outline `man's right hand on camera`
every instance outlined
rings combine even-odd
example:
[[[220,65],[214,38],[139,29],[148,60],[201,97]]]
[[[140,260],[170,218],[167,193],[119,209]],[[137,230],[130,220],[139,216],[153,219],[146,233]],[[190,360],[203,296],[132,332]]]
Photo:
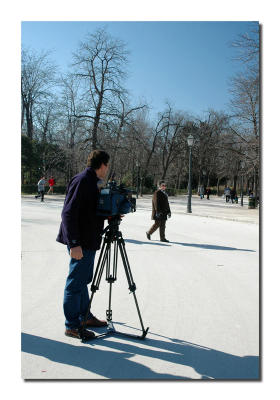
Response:
[[[76,246],[78,247],[74,247],[70,249],[70,257],[75,259],[79,260],[83,258],[83,254],[81,246]]]

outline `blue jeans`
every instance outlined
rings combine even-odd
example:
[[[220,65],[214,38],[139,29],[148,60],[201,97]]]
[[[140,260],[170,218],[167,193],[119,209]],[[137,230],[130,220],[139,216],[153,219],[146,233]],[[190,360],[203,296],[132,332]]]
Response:
[[[96,250],[87,250],[83,249],[83,257],[80,261],[73,258],[70,259],[69,270],[69,274],[67,278],[64,293],[64,298],[63,305],[65,317],[65,325],[67,329],[71,329],[79,327],[86,314],[89,303],[89,297],[87,285],[92,282],[94,261]],[[89,318],[91,318],[93,314],[89,313]]]

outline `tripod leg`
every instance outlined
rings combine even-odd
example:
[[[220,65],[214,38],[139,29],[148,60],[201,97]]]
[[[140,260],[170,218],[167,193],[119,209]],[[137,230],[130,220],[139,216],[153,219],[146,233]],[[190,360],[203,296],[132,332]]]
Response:
[[[122,259],[126,275],[128,283],[129,283],[129,290],[134,293],[136,289],[136,286],[133,280],[132,274],[129,263],[127,255],[125,248],[125,244],[123,239],[122,237],[118,239],[118,246],[119,246]]]
[[[117,243],[115,240],[114,244],[114,248],[113,267],[113,274],[111,274],[111,258],[108,258],[107,261],[106,275],[106,279],[110,285],[109,290],[109,305],[108,310],[106,310],[107,321],[110,322],[112,321],[112,310],[111,306],[112,296],[112,283],[115,282],[117,275],[117,268],[118,248]]]
[[[110,257],[110,243],[104,241],[99,258],[95,272],[91,287],[91,291],[95,292],[95,291],[99,289],[101,279],[105,264],[105,263]]]
[[[138,314],[142,330],[142,337],[140,338],[144,339],[147,333],[149,328],[145,330],[142,319],[138,303],[135,292],[136,290],[136,286],[133,280],[132,274],[129,263],[125,247],[124,239],[122,237],[118,238],[118,246],[119,246],[123,264],[128,282],[129,286],[129,290],[133,293],[134,298]]]
[[[93,298],[94,293],[99,289],[100,282],[103,272],[106,260],[108,259],[108,253],[110,252],[110,248],[109,243],[105,243],[105,241],[104,241],[99,258],[96,268],[94,276],[91,287],[91,291],[92,291],[87,310],[87,312],[82,323],[82,327],[84,331],[86,325],[86,321],[87,321],[91,306]]]

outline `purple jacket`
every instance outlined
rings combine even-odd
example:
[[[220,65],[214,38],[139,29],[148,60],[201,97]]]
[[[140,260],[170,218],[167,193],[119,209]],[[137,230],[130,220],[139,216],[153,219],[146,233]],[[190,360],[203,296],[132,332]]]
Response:
[[[99,191],[97,185],[98,179],[94,170],[90,168],[86,168],[85,170],[71,179],[66,191],[66,196],[62,213],[62,220],[57,238],[56,240],[72,248],[73,247],[80,246],[85,249],[92,250],[99,250],[102,238],[102,233],[104,225],[104,218],[96,216],[96,211],[99,194]]]

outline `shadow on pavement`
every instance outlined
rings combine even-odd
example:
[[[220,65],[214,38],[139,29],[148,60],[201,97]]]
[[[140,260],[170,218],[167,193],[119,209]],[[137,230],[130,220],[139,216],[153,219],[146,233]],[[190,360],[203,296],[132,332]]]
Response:
[[[204,249],[215,250],[227,250],[238,251],[255,252],[255,250],[246,249],[242,249],[231,247],[214,245],[204,244],[186,243],[176,242],[172,242],[170,241],[171,244],[175,244],[190,247],[195,247]]]
[[[173,374],[158,373],[143,365],[130,359],[136,354],[144,357],[155,358],[167,362],[191,367],[204,379],[247,380],[259,380],[259,360],[257,356],[249,356],[241,357],[215,350],[177,339],[160,340],[151,338],[152,334],[140,343],[146,347],[140,347],[134,339],[127,339],[126,343],[103,339],[98,339],[98,344],[109,350],[102,350],[94,348],[95,342],[90,342],[91,348],[82,344],[78,346],[56,341],[33,335],[22,333],[22,351],[49,359],[54,362],[70,365],[81,368],[109,379],[177,380],[191,379],[187,376],[176,375],[176,364],[172,368]],[[62,379],[58,375],[56,379]],[[27,380],[31,378],[22,377]]]
[[[242,249],[231,247],[214,245],[206,244],[185,243],[180,242],[176,242],[170,241],[170,244],[161,244],[160,242],[152,241],[142,241],[131,239],[125,239],[125,242],[142,245],[145,244],[161,246],[170,246],[173,244],[190,247],[194,247],[199,248],[211,250],[225,250],[238,251],[255,252],[255,250],[246,249]]]
[[[146,244],[160,246],[166,247],[167,246],[171,246],[166,243],[167,244],[163,244],[158,241],[159,242],[155,241],[142,241],[131,239],[125,239],[124,238],[125,242],[135,244],[139,244],[141,245]]]

